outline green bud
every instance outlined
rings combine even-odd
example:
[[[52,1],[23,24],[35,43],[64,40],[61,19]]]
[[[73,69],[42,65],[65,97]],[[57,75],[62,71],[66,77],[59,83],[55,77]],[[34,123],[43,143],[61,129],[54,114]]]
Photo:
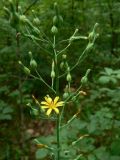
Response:
[[[27,17],[24,15],[20,15],[20,22],[24,24],[28,21]]]
[[[51,74],[51,78],[54,79],[55,77],[55,73],[52,69]]]
[[[34,18],[33,20],[33,24],[37,26],[41,25],[40,24],[40,22],[39,18]]]
[[[82,84],[86,84],[88,81],[88,80],[87,76],[83,76],[85,77],[82,77],[81,82]]]
[[[91,69],[88,69],[86,72],[85,76],[88,76],[89,72],[90,74]]]
[[[99,23],[96,23],[94,26],[94,30],[93,28],[94,32],[96,32],[97,27],[98,29]]]
[[[30,71],[29,68],[28,68],[24,66],[24,68],[23,69],[26,75],[30,75]]]
[[[19,61],[17,62],[21,65],[23,65],[21,61]]]
[[[53,23],[55,26],[58,22],[58,18],[59,17],[55,16],[53,18]]]
[[[58,5],[56,1],[54,4],[54,9],[57,10],[58,9]]]
[[[68,73],[66,79],[68,82],[71,82],[72,78],[70,73]]]
[[[28,53],[31,59],[32,59],[32,52],[30,50]]]
[[[63,99],[67,99],[69,97],[69,93],[67,92],[66,91],[63,95]]]
[[[31,68],[36,69],[37,67],[37,62],[33,59],[31,59],[30,64]]]
[[[63,69],[64,67],[64,62],[61,62],[60,65],[60,69]]]
[[[63,54],[62,57],[64,60],[68,57],[67,56],[66,54]]]
[[[56,26],[52,26],[51,31],[54,35],[58,33],[58,30]]]
[[[31,112],[30,110],[31,115],[36,116],[40,115],[39,114],[39,111],[37,109],[31,108]]]
[[[56,14],[53,18],[53,24],[56,25],[63,23],[63,19],[61,15],[56,16]]]
[[[67,72],[70,72],[70,68],[71,67],[67,66]]]

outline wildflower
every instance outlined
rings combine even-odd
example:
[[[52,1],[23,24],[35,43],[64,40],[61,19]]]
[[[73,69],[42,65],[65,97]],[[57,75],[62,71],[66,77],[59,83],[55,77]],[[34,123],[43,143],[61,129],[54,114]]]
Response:
[[[46,113],[46,114],[48,117],[51,113],[53,109],[57,114],[59,114],[59,109],[57,108],[64,105],[64,102],[63,101],[59,101],[58,103],[59,97],[60,96],[55,97],[53,101],[52,98],[47,95],[46,97],[45,95],[45,101],[42,101],[41,104],[42,105],[41,108],[44,109],[48,109]]]

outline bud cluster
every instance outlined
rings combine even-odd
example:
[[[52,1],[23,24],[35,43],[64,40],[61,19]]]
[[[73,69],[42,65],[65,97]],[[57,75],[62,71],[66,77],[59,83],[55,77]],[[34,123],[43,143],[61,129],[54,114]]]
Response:
[[[58,29],[59,25],[63,23],[63,19],[61,15],[59,14],[58,7],[57,3],[55,1],[54,5],[55,15],[53,18],[53,25],[51,29],[52,34],[55,35],[58,33]]]

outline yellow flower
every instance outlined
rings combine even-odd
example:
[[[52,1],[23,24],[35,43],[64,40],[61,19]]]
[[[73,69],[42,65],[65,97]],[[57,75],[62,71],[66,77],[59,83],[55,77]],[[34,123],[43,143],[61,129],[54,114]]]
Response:
[[[59,106],[63,106],[64,104],[64,102],[63,101],[59,101],[58,103],[59,97],[58,96],[54,98],[54,100],[52,100],[52,98],[47,95],[46,97],[45,95],[45,101],[42,101],[41,104],[42,105],[41,108],[44,109],[48,109],[46,113],[46,114],[48,117],[51,113],[53,109],[57,114],[59,114],[59,109],[58,108]]]

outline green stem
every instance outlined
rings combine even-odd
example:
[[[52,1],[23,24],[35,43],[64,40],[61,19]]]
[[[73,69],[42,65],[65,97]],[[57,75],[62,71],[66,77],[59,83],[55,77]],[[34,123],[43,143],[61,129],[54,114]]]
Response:
[[[56,95],[59,95],[59,71],[57,62],[57,58],[56,45],[56,40],[54,35],[53,49],[54,51],[54,57],[55,65],[56,79]],[[57,123],[56,121],[57,127],[57,160],[60,160],[60,118],[58,114],[57,119]]]

